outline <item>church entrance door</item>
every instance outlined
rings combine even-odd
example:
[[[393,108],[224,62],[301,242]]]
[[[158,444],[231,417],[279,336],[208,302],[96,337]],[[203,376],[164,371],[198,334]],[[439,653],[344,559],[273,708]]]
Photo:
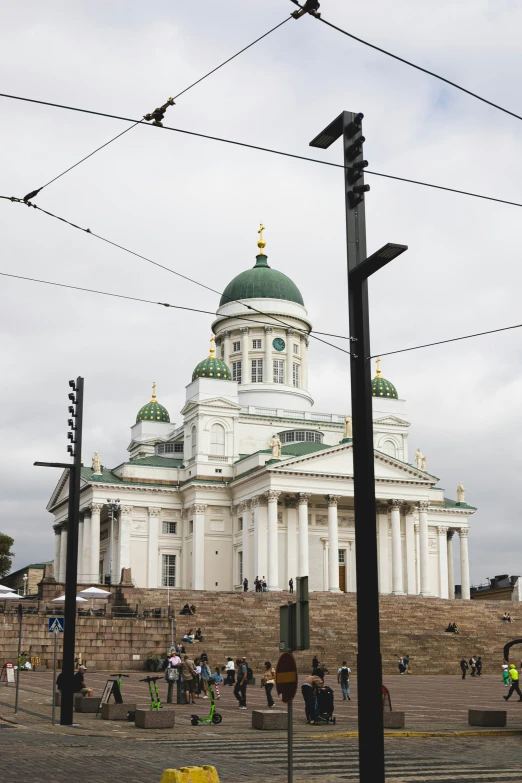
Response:
[[[346,566],[344,565],[339,565],[339,587],[342,592],[346,592]]]

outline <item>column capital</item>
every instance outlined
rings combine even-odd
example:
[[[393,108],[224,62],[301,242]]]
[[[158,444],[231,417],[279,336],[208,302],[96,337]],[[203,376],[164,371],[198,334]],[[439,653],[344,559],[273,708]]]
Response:
[[[448,530],[447,537],[449,541],[451,541],[456,531],[455,530],[455,529],[448,528]]]
[[[403,504],[403,501],[399,499],[390,499],[389,504],[390,508],[401,508]]]
[[[294,497],[286,497],[284,503],[286,508],[289,509],[295,509],[297,506],[297,499]]]
[[[193,514],[204,514],[208,506],[207,504],[194,504],[189,507],[189,512]]]
[[[265,495],[268,501],[277,501],[281,494],[281,491],[277,491],[271,490],[265,493]]]
[[[267,504],[267,500],[266,493],[263,493],[252,498],[251,501],[251,508],[253,509],[259,507],[268,505]]]
[[[53,527],[56,536],[57,535],[61,535],[61,524],[54,524]]]
[[[429,506],[429,502],[427,501],[417,501],[416,506],[420,512],[427,512]]]
[[[273,327],[269,326],[264,326],[264,330],[266,335],[272,334],[273,332]]]
[[[413,516],[417,510],[414,504],[408,503],[404,505],[404,510],[405,514],[409,516]]]
[[[102,503],[98,503],[94,502],[90,504],[90,509],[92,513],[100,513],[102,509],[104,504]]]
[[[299,506],[300,505],[308,504],[309,501],[311,497],[311,493],[297,493],[297,498]]]
[[[247,327],[240,327],[240,332],[242,336],[247,335],[249,330],[249,328]]]
[[[325,500],[326,498],[329,507],[337,507],[338,503],[339,499],[340,501],[341,496],[335,495],[325,495]]]
[[[156,507],[148,507],[148,512],[149,516],[156,517],[154,516],[159,516],[160,512],[160,509]]]
[[[226,329],[221,332],[221,336],[225,339],[229,339],[231,335],[231,331],[227,329]]]
[[[123,505],[125,506],[121,506],[120,510],[122,515],[128,515],[132,514],[133,510],[133,506],[127,505]]]
[[[285,331],[287,336],[288,337],[292,336],[295,332],[295,330],[291,328],[287,328]]]
[[[440,525],[438,526],[437,527],[437,531],[439,536],[446,536],[446,535],[448,532],[449,528],[448,526]]]
[[[242,514],[243,513],[247,511],[248,511],[250,505],[249,501],[242,501],[237,505],[238,513]]]
[[[388,506],[386,503],[382,502],[377,502],[376,505],[376,510],[377,514],[387,515],[388,511]]]
[[[469,529],[468,527],[458,528],[458,533],[460,538],[466,538],[468,537]]]

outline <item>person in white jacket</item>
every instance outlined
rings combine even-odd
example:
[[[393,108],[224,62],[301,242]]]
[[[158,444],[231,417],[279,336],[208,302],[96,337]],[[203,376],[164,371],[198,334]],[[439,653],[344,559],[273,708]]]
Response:
[[[224,685],[229,685],[233,686],[235,683],[235,667],[233,659],[231,657],[227,657],[227,661],[225,669],[227,678]]]

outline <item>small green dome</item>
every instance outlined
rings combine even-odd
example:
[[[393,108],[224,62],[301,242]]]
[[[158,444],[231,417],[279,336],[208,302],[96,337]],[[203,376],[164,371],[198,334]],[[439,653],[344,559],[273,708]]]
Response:
[[[225,362],[215,357],[214,336],[211,336],[211,342],[210,355],[204,360],[199,363],[194,370],[192,376],[192,382],[198,378],[210,378],[224,380],[232,380],[231,372]]]
[[[398,394],[395,386],[390,382],[381,376],[380,363],[380,357],[377,360],[377,366],[376,375],[372,381],[372,396],[375,397],[393,399],[398,399]]]
[[[239,274],[228,284],[223,293],[220,302],[220,307],[232,301],[256,298],[280,299],[297,303],[304,306],[302,295],[293,281],[284,274],[270,267],[267,262],[267,255],[259,254],[256,258],[256,263],[254,267]]]
[[[139,410],[136,419],[136,423],[143,421],[158,421],[170,423],[170,419],[169,414],[166,408],[157,402],[156,394],[155,392],[156,384],[153,382],[153,391],[151,400]]]

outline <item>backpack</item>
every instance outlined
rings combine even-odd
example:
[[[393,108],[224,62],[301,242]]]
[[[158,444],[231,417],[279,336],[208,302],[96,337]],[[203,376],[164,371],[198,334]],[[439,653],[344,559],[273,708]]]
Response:
[[[348,668],[344,667],[342,667],[341,670],[341,680],[346,682],[347,681],[349,680],[349,675]]]
[[[249,680],[253,678],[254,674],[252,668],[248,667],[247,668],[247,679]]]

